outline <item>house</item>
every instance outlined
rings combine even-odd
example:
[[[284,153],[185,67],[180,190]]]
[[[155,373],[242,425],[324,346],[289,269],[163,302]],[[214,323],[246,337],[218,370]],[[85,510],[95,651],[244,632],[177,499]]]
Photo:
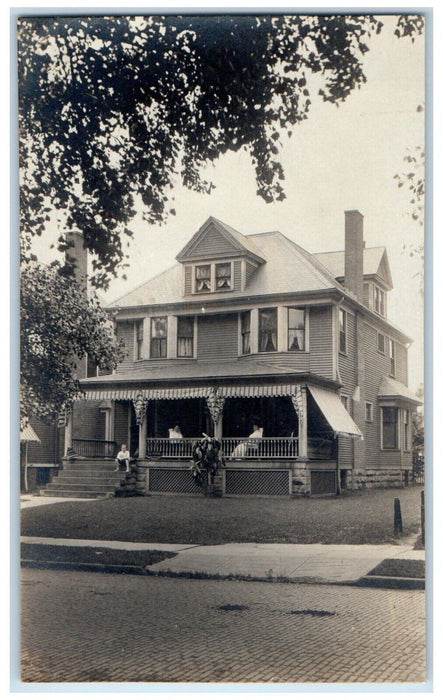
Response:
[[[82,383],[86,398],[75,403],[66,431],[66,448],[80,458],[110,460],[120,443],[127,443],[145,473],[148,492],[192,493],[198,491],[188,467],[193,443],[204,433],[220,438],[226,460],[222,481],[225,494],[308,495],[339,493],[344,489],[400,485],[412,467],[411,415],[419,402],[408,388],[408,348],[412,339],[386,319],[392,280],[385,248],[366,248],[363,239],[363,216],[356,210],[345,212],[345,250],[312,255],[277,230],[246,236],[211,216],[178,254],[174,266],[115,301],[117,334],[125,340],[126,358],[112,374],[100,375],[91,367]],[[169,430],[179,424],[183,439],[169,439]],[[248,441],[254,424],[262,429],[262,438]]]

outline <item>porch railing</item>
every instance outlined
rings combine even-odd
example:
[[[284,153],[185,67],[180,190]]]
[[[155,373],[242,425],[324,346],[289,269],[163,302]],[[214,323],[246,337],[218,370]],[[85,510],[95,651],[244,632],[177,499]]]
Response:
[[[222,438],[222,448],[225,458],[236,457],[240,459],[267,459],[296,458],[298,454],[298,438],[274,437],[270,438],[253,439],[237,438]],[[193,438],[174,439],[164,438],[147,438],[147,456],[180,459],[192,458],[192,445],[201,438]]]
[[[116,453],[116,443],[112,441],[89,439],[81,439],[77,438],[72,440],[72,445],[74,453],[80,456],[92,458],[114,457]]]

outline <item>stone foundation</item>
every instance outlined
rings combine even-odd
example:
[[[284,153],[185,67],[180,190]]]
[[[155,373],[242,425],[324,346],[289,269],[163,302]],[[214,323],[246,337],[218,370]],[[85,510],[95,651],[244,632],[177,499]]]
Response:
[[[392,488],[404,486],[404,470],[395,468],[391,469],[379,469],[357,470],[353,470],[349,480],[348,489],[352,489],[357,490],[375,488]]]
[[[291,484],[291,497],[295,498],[302,497],[306,497],[310,495],[311,486],[310,481],[310,471],[306,463],[300,463],[296,466],[292,467]]]

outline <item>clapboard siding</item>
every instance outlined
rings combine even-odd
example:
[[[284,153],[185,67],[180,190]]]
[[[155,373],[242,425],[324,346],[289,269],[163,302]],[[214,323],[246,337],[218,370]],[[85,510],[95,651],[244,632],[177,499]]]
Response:
[[[234,266],[233,275],[233,285],[234,291],[241,291],[241,261],[237,259],[234,263],[233,268]]]
[[[408,384],[408,366],[407,349],[399,343],[395,343],[396,363],[396,379],[397,379],[406,385]]]
[[[189,296],[192,292],[192,266],[188,265],[184,267],[184,294]]]
[[[74,406],[74,423],[76,427],[75,437],[80,439],[101,440],[105,437],[101,432],[102,424],[100,420],[99,412],[100,401],[90,401],[83,400],[75,403]]]
[[[247,367],[252,364],[256,364],[257,360],[261,362],[265,361],[267,365],[271,366],[274,365],[280,366],[283,364],[291,370],[299,372],[309,372],[309,368],[310,362],[309,353],[303,352],[270,352],[268,353],[259,353],[259,355],[243,355],[240,359],[241,364],[245,366],[245,372],[248,371]]]
[[[203,257],[208,256],[213,257],[227,255],[231,254],[237,250],[226,238],[226,237],[214,228],[206,233],[192,250],[192,258],[196,259],[201,256]]]
[[[385,345],[385,353],[383,354],[377,350],[377,330],[365,323],[364,328],[365,350],[365,375],[363,395],[365,401],[371,402],[373,406],[373,419],[372,423],[366,421],[365,450],[366,467],[379,467],[381,463],[380,458],[380,413],[378,405],[378,391],[383,376],[389,374],[390,370],[390,363],[388,355],[388,343],[386,338]]]
[[[127,444],[128,440],[128,412],[130,405],[128,402],[124,402],[116,401],[115,405],[114,424],[114,439],[117,445],[121,445],[123,443]]]
[[[309,314],[309,346],[310,372],[329,378],[333,378],[333,345],[332,322],[332,307],[319,308],[311,307]]]
[[[238,355],[238,318],[237,314],[219,314],[206,317],[201,315],[198,320],[197,349],[198,360],[204,360],[224,361],[236,359]]]
[[[352,417],[354,415],[353,396],[356,384],[356,354],[357,350],[356,333],[356,320],[355,316],[347,312],[346,315],[346,354],[339,352],[338,359],[339,373],[343,386],[340,392],[348,397],[348,411]],[[354,457],[353,438],[339,437],[339,465],[342,467],[349,467],[353,465]]]
[[[47,424],[37,417],[33,417],[30,421],[31,425],[39,438],[41,442],[37,443],[32,442],[28,443],[28,463],[51,464],[58,464],[60,460],[60,451],[63,447],[62,435],[63,431],[59,429],[53,424]]]
[[[129,369],[133,366],[134,356],[134,321],[119,321],[117,324],[117,329],[116,333],[118,338],[122,338],[125,346],[125,358],[118,364],[117,372],[123,372]]]
[[[248,262],[246,262],[246,286],[248,285],[253,275],[257,268],[257,267],[252,264]]]

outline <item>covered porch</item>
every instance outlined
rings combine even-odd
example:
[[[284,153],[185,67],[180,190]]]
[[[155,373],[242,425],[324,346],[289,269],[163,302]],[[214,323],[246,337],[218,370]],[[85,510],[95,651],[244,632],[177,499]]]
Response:
[[[99,402],[99,411],[110,410],[108,436],[111,440],[94,440],[94,452],[102,451],[106,457],[123,442],[131,446],[131,455],[135,456],[139,465],[147,468],[148,490],[152,492],[188,492],[193,490],[189,474],[189,462],[194,444],[205,433],[220,440],[226,464],[222,474],[224,493],[249,493],[283,495],[308,494],[312,492],[312,479],[322,483],[326,493],[338,491],[340,480],[337,464],[338,435],[361,437],[360,431],[340,401],[336,387],[307,383],[249,383],[244,381],[235,384],[127,389],[88,389],[85,400]],[[126,434],[117,431],[115,416],[113,432],[111,414],[126,412]],[[89,442],[80,436],[72,436],[72,447],[77,454],[90,448]],[[169,430],[179,426],[181,437],[169,437]],[[260,437],[249,437],[257,425],[260,431]]]

